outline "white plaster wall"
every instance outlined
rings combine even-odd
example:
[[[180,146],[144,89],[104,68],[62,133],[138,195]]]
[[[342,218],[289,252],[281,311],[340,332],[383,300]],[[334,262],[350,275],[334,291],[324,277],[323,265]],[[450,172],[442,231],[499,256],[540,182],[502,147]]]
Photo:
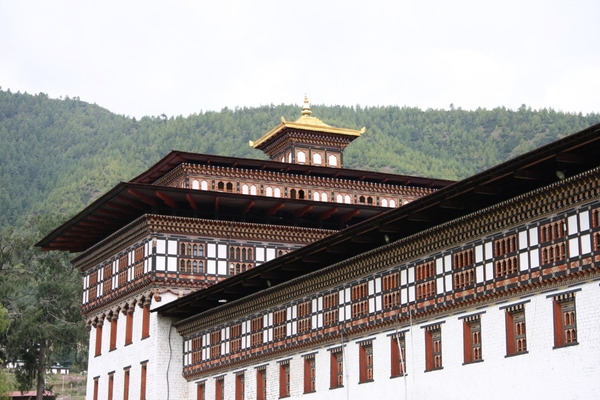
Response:
[[[291,398],[320,399],[426,399],[499,399],[513,398],[558,399],[595,399],[600,391],[600,341],[598,337],[600,322],[596,305],[600,296],[599,282],[589,282],[584,284],[488,306],[401,328],[406,331],[407,376],[390,379],[390,334],[394,333],[394,329],[359,338],[352,338],[344,348],[345,369],[344,388],[330,389],[330,352],[325,348],[313,349],[260,363],[267,364],[267,385],[268,399],[279,399],[279,360],[290,358],[291,383]],[[579,288],[576,300],[578,345],[553,349],[554,342],[552,298],[547,296]],[[528,300],[525,306],[528,353],[506,358],[505,311],[501,307]],[[205,381],[205,399],[215,399],[215,377],[225,375],[225,399],[235,399],[235,371],[245,369],[245,400],[256,399],[256,369],[252,364],[188,382],[190,400],[195,398],[196,382]],[[463,316],[484,312],[481,316],[482,349],[483,361],[463,365]],[[422,326],[441,322],[442,339],[443,369],[425,372],[425,335]],[[374,369],[374,381],[359,384],[359,341],[373,337]],[[316,367],[316,393],[303,394],[304,371],[302,354],[318,351],[315,357]]]
[[[117,346],[115,350],[109,352],[110,339],[110,323],[106,320],[103,328],[102,347],[102,355],[94,357],[95,342],[96,336],[94,327],[90,332],[90,352],[88,366],[88,376],[86,398],[93,399],[94,377],[99,376],[99,386],[98,399],[106,399],[108,392],[108,373],[114,370],[113,400],[122,399],[124,386],[124,368],[130,366],[129,399],[140,399],[141,379],[141,362],[147,361],[146,392],[146,400],[183,400],[188,398],[187,391],[188,385],[182,375],[182,338],[171,325],[175,320],[163,318],[158,318],[156,313],[150,312],[150,336],[141,340],[142,322],[142,309],[136,306],[133,319],[133,342],[129,345],[125,346],[126,317],[120,313],[117,328]],[[152,302],[152,308],[166,304],[164,300],[160,303]]]

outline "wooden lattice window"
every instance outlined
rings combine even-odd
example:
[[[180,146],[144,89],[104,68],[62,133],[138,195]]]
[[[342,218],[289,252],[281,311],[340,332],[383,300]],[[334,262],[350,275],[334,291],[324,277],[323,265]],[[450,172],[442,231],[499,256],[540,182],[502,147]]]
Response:
[[[403,333],[399,333],[391,336],[391,376],[395,377],[404,375],[406,368],[405,334]]]
[[[254,346],[258,346],[263,344],[263,316],[259,316],[251,320],[251,333],[252,331],[251,340],[251,344],[254,348]]]
[[[282,309],[274,312],[273,315],[273,323],[274,327],[273,330],[273,334],[274,340],[280,340],[287,336],[287,329],[286,310]]]
[[[201,362],[202,360],[202,336],[197,336],[199,337],[194,337],[192,340],[192,364],[196,364]]]
[[[482,360],[481,333],[481,326],[480,315],[468,317],[463,319],[463,341],[464,359],[464,363],[468,363],[480,361]]]
[[[221,331],[220,329],[216,331],[215,331],[210,334],[210,354],[211,358],[216,358],[220,356],[221,354]]]
[[[526,326],[525,321],[525,308],[523,304],[512,306],[505,309],[506,330],[507,355],[513,355],[527,352]]]
[[[441,329],[441,325],[439,324],[426,327],[425,331],[426,357],[426,370],[429,371],[442,368],[442,352]]]
[[[553,301],[554,323],[554,333],[555,347],[559,347],[577,344],[577,330],[576,319],[575,296],[574,292],[560,295],[554,297]]]

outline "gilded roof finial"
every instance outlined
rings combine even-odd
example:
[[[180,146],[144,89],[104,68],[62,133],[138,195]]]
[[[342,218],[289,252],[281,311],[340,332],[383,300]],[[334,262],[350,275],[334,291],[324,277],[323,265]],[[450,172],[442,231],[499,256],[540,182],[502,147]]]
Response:
[[[307,95],[305,93],[304,99],[304,103],[301,114],[303,116],[311,116],[312,112],[310,108],[310,107]]]

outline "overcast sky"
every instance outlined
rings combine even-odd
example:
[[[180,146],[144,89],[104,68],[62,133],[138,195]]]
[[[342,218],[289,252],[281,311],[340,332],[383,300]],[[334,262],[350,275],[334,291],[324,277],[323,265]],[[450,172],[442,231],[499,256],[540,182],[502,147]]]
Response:
[[[516,110],[523,103],[535,109],[546,107],[572,112],[600,112],[600,0],[540,1],[323,1],[40,1],[0,0],[0,86],[6,90],[74,97],[97,104],[119,114],[140,117],[146,115],[184,115],[227,107],[301,103],[306,92],[312,104],[377,106],[392,105],[447,109],[451,103],[464,109],[506,107]]]

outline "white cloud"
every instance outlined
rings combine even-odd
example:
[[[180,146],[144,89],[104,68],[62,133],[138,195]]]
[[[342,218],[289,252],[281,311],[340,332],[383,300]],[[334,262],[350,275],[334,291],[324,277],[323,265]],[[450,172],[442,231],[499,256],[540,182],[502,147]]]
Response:
[[[529,106],[600,112],[600,98],[591,94],[598,89],[600,27],[595,21],[600,5],[589,0],[532,2],[428,1],[321,2],[310,0],[300,3],[273,1],[246,2],[236,1],[208,2],[179,1],[175,3],[143,1],[93,3],[74,1],[0,2],[0,43],[0,85],[13,91],[44,92],[52,96],[78,96],[83,100],[96,103],[118,113],[136,116],[165,114],[174,115],[239,106],[301,102],[306,92],[314,103],[354,105],[405,105],[446,109],[450,103],[466,108],[505,106],[515,108],[524,103]]]

